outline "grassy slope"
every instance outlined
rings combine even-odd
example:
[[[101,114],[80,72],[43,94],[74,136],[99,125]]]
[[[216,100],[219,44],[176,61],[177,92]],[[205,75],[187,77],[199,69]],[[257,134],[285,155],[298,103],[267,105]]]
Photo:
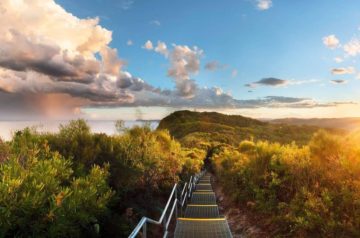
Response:
[[[313,133],[320,129],[318,128],[320,127],[303,125],[273,124],[237,115],[226,115],[214,112],[207,112],[177,111],[162,119],[159,124],[159,129],[168,129],[172,136],[184,143],[190,145],[194,139],[200,139],[207,142],[219,142],[236,145],[241,141],[245,139],[265,140],[283,143],[289,143],[294,141],[298,144],[302,145],[307,143],[311,137]],[[340,130],[328,129],[334,132],[341,133]]]

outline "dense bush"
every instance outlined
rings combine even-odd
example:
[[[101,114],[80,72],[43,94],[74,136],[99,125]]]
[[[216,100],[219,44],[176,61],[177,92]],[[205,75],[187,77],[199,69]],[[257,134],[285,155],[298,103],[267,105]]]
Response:
[[[360,237],[360,150],[358,134],[351,135],[347,137],[339,137],[320,131],[314,135],[308,146],[299,147],[295,144],[283,145],[276,143],[244,141],[237,147],[224,147],[213,159],[217,174],[225,188],[234,200],[265,214],[271,217],[273,222],[278,228],[277,233],[298,237]]]
[[[1,177],[0,186],[0,236],[13,237],[39,237],[43,236],[50,237],[61,237],[78,236],[81,234],[97,234],[99,231],[99,220],[107,211],[107,204],[113,194],[106,181],[108,174],[107,168],[101,168],[97,166],[92,167],[88,175],[80,177],[74,177],[71,167],[71,161],[65,159],[56,152],[51,152],[45,143],[43,148],[35,148],[28,151],[27,158],[11,156],[12,157],[0,165],[0,173]]]
[[[9,146],[4,142],[0,139],[0,163],[4,161],[8,158],[10,150]]]
[[[320,127],[310,126],[302,126],[282,124],[273,124],[237,115],[228,115],[212,112],[177,111],[171,114],[160,121],[159,129],[166,129],[170,131],[170,134],[180,141],[185,146],[192,148],[197,144],[191,144],[192,141],[201,141],[204,143],[224,143],[235,146],[244,140],[249,140],[253,139],[257,141],[264,140],[271,142],[277,142],[283,144],[291,143],[293,141],[300,145],[304,145],[308,143],[314,133],[318,131]],[[330,132],[340,134],[344,133],[342,130],[326,129]]]
[[[39,237],[45,236],[56,237],[76,237],[88,235],[107,237],[125,237],[130,233],[142,215],[157,216],[161,210],[173,184],[182,179],[186,179],[192,174],[200,171],[206,154],[204,149],[185,149],[164,130],[152,130],[146,125],[125,129],[122,122],[116,123],[117,135],[93,134],[85,120],[76,120],[60,126],[59,133],[38,133],[35,128],[27,128],[14,134],[13,139],[8,143],[0,142],[0,218],[0,237],[6,236]]]

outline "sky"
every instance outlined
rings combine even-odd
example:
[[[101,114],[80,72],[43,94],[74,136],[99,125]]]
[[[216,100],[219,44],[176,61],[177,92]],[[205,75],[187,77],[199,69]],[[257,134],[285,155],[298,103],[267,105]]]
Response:
[[[360,117],[360,66],[358,60],[360,53],[360,0],[311,0],[300,1],[278,0],[213,0],[207,1],[171,0],[1,0],[0,5],[0,21],[7,24],[0,24],[0,120],[15,120],[37,118],[52,118],[56,119],[84,117],[90,119],[159,119],[173,111],[185,109],[204,111],[214,111],[263,118],[300,117]]]

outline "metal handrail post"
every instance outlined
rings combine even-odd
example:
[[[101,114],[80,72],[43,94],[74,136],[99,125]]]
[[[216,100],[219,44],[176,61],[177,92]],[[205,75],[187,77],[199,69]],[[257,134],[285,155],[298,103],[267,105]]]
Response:
[[[143,226],[143,232],[142,236],[143,238],[147,238],[147,223],[145,222]]]
[[[175,195],[175,207],[176,205],[175,210],[175,217],[177,220],[178,214],[178,208],[177,199],[178,197],[177,190],[176,188]],[[171,217],[170,218],[171,220]]]

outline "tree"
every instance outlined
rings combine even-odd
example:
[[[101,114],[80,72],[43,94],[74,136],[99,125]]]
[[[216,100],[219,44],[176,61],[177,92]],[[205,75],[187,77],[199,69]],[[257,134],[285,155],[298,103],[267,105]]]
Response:
[[[117,120],[115,123],[116,132],[120,134],[122,134],[125,130],[125,122],[122,120]]]

